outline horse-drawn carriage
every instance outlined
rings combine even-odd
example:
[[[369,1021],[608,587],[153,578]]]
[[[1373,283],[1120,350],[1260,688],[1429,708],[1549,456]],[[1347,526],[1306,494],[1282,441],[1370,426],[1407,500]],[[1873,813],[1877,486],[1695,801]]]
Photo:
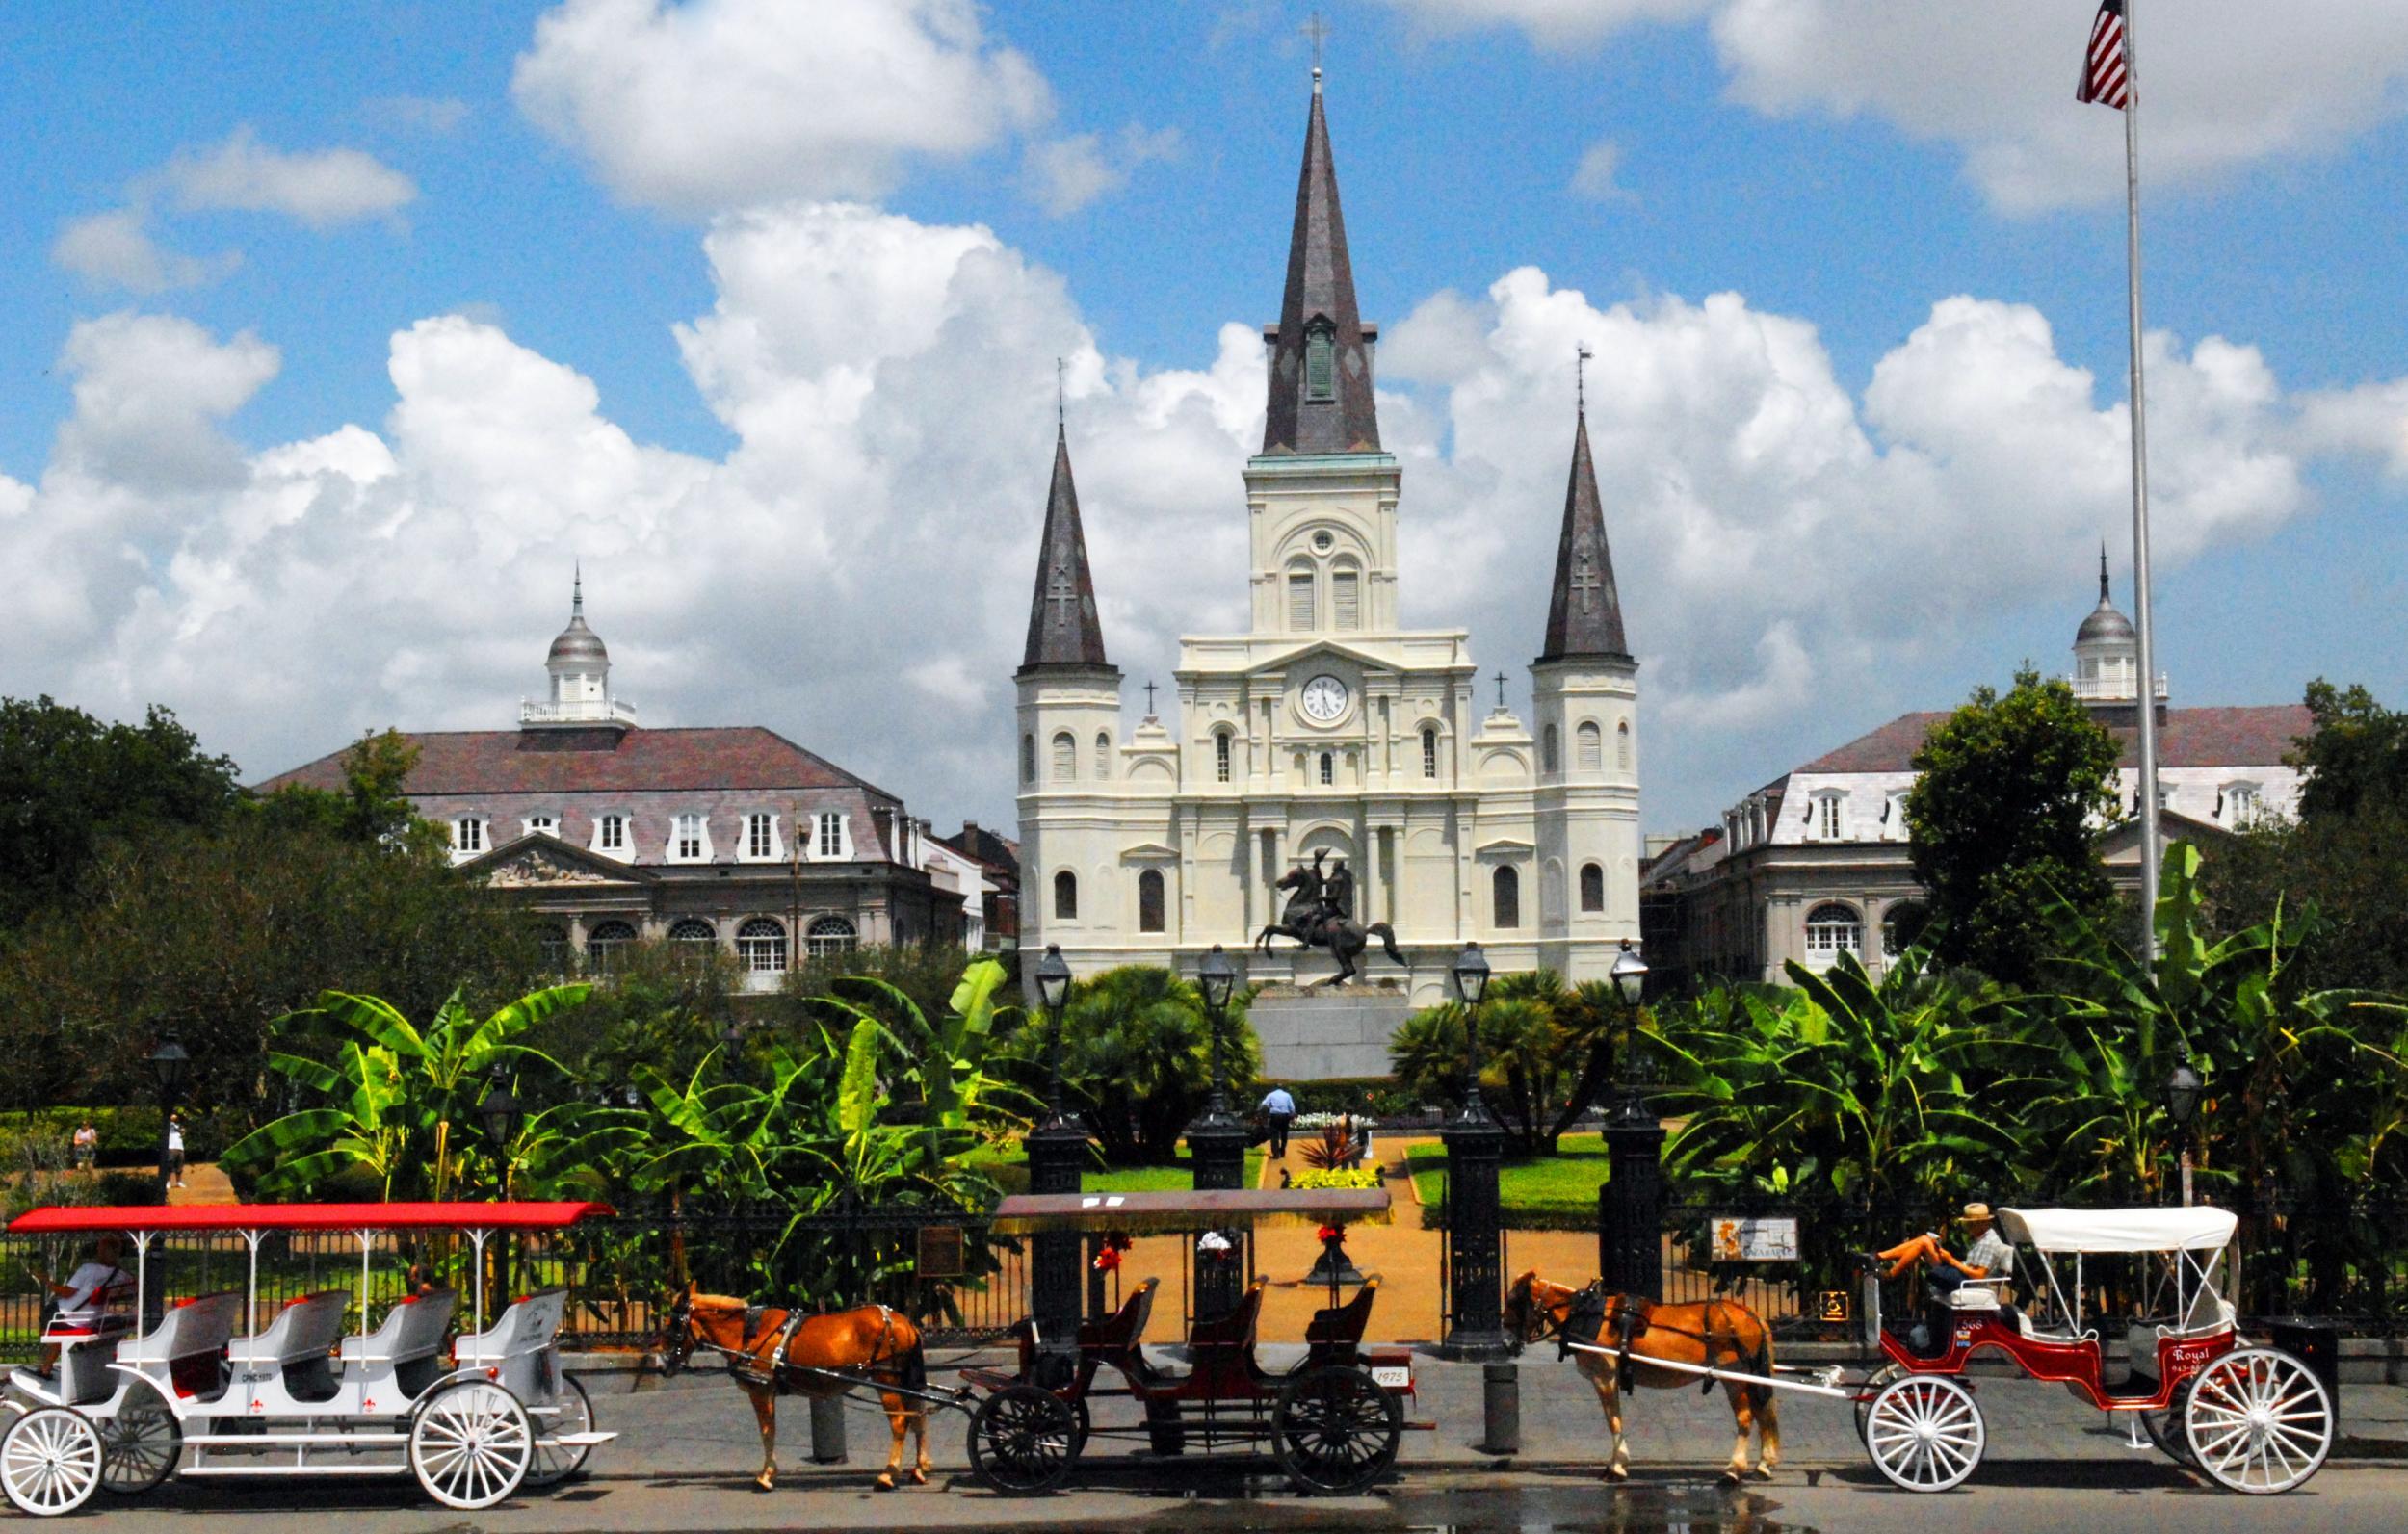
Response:
[[[489,1508],[526,1485],[547,1485],[571,1475],[611,1433],[596,1432],[585,1389],[562,1372],[556,1345],[566,1295],[555,1288],[519,1297],[487,1325],[483,1255],[495,1233],[563,1231],[607,1205],[499,1203],[39,1209],[10,1224],[18,1235],[128,1237],[137,1255],[130,1281],[105,1285],[92,1313],[54,1321],[42,1339],[58,1360],[51,1370],[14,1369],[0,1399],[15,1416],[0,1436],[0,1491],[24,1513],[52,1517],[81,1508],[97,1490],[131,1495],[175,1476],[414,1476],[427,1494],[455,1510]],[[396,1297],[372,1328],[371,1285],[380,1247],[391,1258],[393,1232],[464,1232],[474,1252],[470,1331],[450,1339],[458,1296],[434,1283]],[[262,1302],[259,1250],[275,1234],[346,1234],[357,1240],[360,1288],[324,1287],[270,1308]],[[246,1250],[246,1286],[167,1301],[165,1272],[174,1237],[239,1235]]]

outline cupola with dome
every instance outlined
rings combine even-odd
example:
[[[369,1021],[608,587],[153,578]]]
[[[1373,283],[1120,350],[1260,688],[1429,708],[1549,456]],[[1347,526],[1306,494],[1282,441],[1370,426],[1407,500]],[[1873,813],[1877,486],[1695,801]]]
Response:
[[[2100,557],[2098,605],[2081,623],[2074,645],[2075,668],[2068,680],[2076,695],[2102,723],[2130,725],[2135,722],[2139,687],[2138,638],[2135,627],[2112,603],[2107,553],[2103,544]],[[2159,677],[2155,690],[2157,705],[2161,714],[2169,691],[2164,677]]]
[[[636,707],[610,695],[608,652],[602,640],[587,624],[583,611],[581,568],[573,576],[571,616],[567,625],[552,642],[546,660],[550,695],[544,700],[522,700],[519,717],[522,729],[610,727],[623,729],[636,726]]]

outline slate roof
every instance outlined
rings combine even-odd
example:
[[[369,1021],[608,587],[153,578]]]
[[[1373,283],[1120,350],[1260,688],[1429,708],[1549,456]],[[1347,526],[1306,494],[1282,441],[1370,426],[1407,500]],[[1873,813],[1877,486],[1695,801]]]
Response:
[[[1064,429],[1058,427],[1058,436],[1022,667],[1023,672],[1042,667],[1107,667],[1108,663]]]
[[[1316,455],[1380,452],[1371,356],[1358,308],[1317,69],[1298,186],[1281,314],[1272,347],[1263,454],[1268,455]],[[1327,400],[1308,399],[1307,342],[1309,328],[1319,325],[1328,328],[1332,350],[1332,387]]]
[[[1579,415],[1552,591],[1551,604],[1541,663],[1576,657],[1630,660],[1622,615],[1583,410]]]
[[[936,839],[955,850],[991,868],[1004,871],[1016,880],[1019,874],[1019,845],[984,827],[966,822],[960,832]]]
[[[2159,732],[2160,766],[2171,767],[2279,765],[2293,747],[2295,738],[2312,733],[2312,717],[2303,704],[2170,709]],[[1911,772],[1913,755],[1933,728],[1950,715],[1945,711],[1909,713],[1793,770],[1799,774]],[[2124,744],[2121,767],[2137,768],[2137,732],[2131,727],[2110,730]]]
[[[732,789],[857,789],[900,804],[892,795],[765,727],[741,726],[646,729],[525,730],[404,733],[403,738],[420,753],[404,790],[412,796],[707,791]],[[262,793],[296,784],[330,790],[344,786],[344,751],[338,751],[257,784]]]

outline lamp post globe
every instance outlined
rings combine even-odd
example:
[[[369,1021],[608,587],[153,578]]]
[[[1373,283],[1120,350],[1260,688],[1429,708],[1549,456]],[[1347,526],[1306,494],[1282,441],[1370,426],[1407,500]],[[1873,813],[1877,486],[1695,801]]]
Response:
[[[1482,1073],[1479,1011],[1491,975],[1490,966],[1477,942],[1470,942],[1458,955],[1450,969],[1465,1007],[1469,1075],[1463,1118],[1465,1123],[1487,1123],[1492,1120],[1479,1084]]]
[[[171,1105],[178,1099],[189,1071],[191,1057],[177,1036],[171,1033],[162,1037],[149,1058],[164,1105]]]
[[[1479,1007],[1491,975],[1490,967],[1478,942],[1470,942],[1457,956],[1451,967],[1458,994],[1466,1006]]]
[[[1650,967],[1634,949],[1631,941],[1625,938],[1609,973],[1625,1007],[1636,1008],[1643,998],[1645,981]]]
[[[2164,1085],[2165,1102],[2169,1119],[2178,1130],[2187,1128],[2195,1114],[2199,1099],[2204,1087],[2204,1080],[2194,1067],[2190,1055],[2186,1051],[2180,1057]]]
[[[1227,1081],[1224,1041],[1227,1008],[1235,988],[1237,971],[1221,945],[1216,944],[1198,966],[1198,983],[1205,1005],[1211,1040],[1212,1069],[1212,1089],[1206,1111],[1207,1119],[1217,1120],[1227,1114]]]
[[[477,1113],[487,1143],[497,1153],[503,1152],[515,1141],[524,1123],[524,1111],[515,1095],[504,1084],[497,1080],[478,1106]]]
[[[1060,1123],[1063,1118],[1061,1103],[1060,1062],[1063,1013],[1071,981],[1071,972],[1057,944],[1049,944],[1034,972],[1039,999],[1049,1020],[1047,1058],[1047,1105],[1049,1122]]]

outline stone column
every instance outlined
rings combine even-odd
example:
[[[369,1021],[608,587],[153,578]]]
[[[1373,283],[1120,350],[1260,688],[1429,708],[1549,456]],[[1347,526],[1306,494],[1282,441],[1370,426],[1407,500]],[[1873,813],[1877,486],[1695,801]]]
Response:
[[[1084,1246],[1080,1233],[1064,1231],[1038,1233],[1032,1236],[1032,1310],[1040,1344],[1047,1349],[1075,1349],[1076,1332],[1083,1309]],[[1032,1193],[1082,1193],[1083,1172],[1087,1159],[1087,1133],[1073,1118],[1063,1115],[1052,1118],[1026,1137]]]
[[[1600,1270],[1608,1290],[1661,1299],[1662,1196],[1661,1151],[1666,1134],[1637,1091],[1627,1091],[1603,1132],[1609,1152],[1610,1179],[1600,1189],[1599,1227]]]

